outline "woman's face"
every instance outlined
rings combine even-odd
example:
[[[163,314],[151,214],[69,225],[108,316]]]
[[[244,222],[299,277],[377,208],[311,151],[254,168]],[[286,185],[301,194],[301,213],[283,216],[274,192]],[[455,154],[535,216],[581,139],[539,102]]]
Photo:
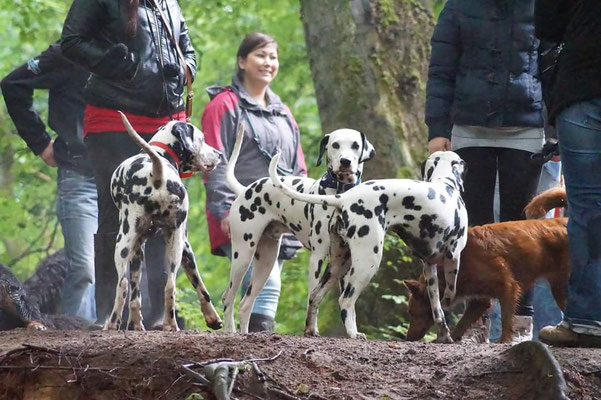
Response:
[[[238,58],[238,66],[244,71],[244,81],[255,84],[269,85],[278,73],[279,65],[277,47],[277,43],[271,43],[249,53],[245,58]]]

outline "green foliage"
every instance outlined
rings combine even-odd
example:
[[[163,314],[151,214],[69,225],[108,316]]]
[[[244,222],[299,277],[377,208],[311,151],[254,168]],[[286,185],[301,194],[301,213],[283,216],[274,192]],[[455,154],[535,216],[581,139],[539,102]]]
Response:
[[[216,0],[199,2],[181,0],[180,4],[186,17],[194,46],[202,56],[201,69],[194,84],[195,96],[193,123],[199,126],[203,108],[209,99],[204,91],[207,86],[229,84],[234,71],[236,49],[246,33],[262,31],[274,36],[279,43],[280,71],[272,87],[290,107],[301,129],[303,146],[308,166],[314,165],[317,158],[318,143],[322,136],[300,17],[300,6],[297,0],[238,0],[222,1]],[[40,259],[63,245],[55,210],[56,192],[56,170],[47,166],[27,148],[25,144],[16,134],[16,130],[1,101],[0,115],[0,262],[10,264],[21,278],[30,276]],[[0,17],[4,22],[0,27],[0,76],[4,76],[11,70],[47,48],[50,43],[58,39],[70,3],[56,0],[0,0]],[[211,255],[205,216],[205,191],[200,176],[186,180],[191,201],[189,216],[189,236],[203,280],[212,294],[216,306],[220,308],[220,298],[229,278],[229,260]],[[306,251],[286,263],[282,274],[283,292],[295,294],[282,296],[278,313],[278,332],[299,334],[303,331],[305,315],[308,255]],[[206,329],[196,294],[183,273],[178,278],[178,308],[191,328]],[[34,104],[45,120],[47,106],[47,92],[37,91]],[[310,175],[316,177],[324,173],[322,169],[311,168]]]

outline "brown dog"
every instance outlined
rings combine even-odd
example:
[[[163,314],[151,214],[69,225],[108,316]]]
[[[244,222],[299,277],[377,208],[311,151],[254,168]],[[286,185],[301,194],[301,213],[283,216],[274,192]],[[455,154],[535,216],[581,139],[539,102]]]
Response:
[[[452,340],[459,340],[465,332],[491,305],[491,300],[495,298],[500,301],[502,316],[502,333],[501,342],[508,342],[512,339],[513,316],[520,293],[532,287],[535,281],[540,278],[545,278],[549,281],[553,295],[559,307],[564,310],[567,294],[567,286],[570,270],[567,234],[567,218],[515,221],[491,224],[469,228],[467,244],[462,253],[460,262],[461,268],[458,275],[456,299],[470,299],[464,314],[452,333]],[[409,303],[410,325],[406,340],[414,341],[422,338],[433,324],[432,316],[423,275],[419,281],[409,280],[404,282],[410,292]],[[558,199],[565,202],[565,190],[562,198],[552,189],[534,198],[526,208],[532,210],[545,210],[542,215],[559,204]]]

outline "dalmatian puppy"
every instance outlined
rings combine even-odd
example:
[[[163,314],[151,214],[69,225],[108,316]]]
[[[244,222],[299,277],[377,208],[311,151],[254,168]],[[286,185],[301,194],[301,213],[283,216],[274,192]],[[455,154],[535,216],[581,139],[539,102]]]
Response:
[[[311,250],[309,273],[309,288],[313,289],[317,286],[320,273],[329,254],[330,244],[328,225],[335,208],[316,206],[295,201],[274,187],[268,177],[260,179],[246,187],[242,186],[234,176],[234,167],[239,154],[244,134],[242,127],[238,132],[232,155],[227,167],[226,176],[228,184],[237,197],[231,207],[229,217],[232,248],[231,268],[229,285],[222,297],[224,309],[224,329],[229,332],[235,332],[234,313],[234,301],[244,275],[252,261],[253,267],[251,282],[239,305],[241,333],[247,333],[250,315],[256,297],[263,287],[277,261],[282,233],[292,233],[307,248]],[[338,129],[324,136],[320,144],[319,165],[325,153],[328,169],[320,181],[305,177],[289,176],[282,179],[297,190],[304,193],[338,194],[359,183],[364,163],[375,156],[374,148],[362,133],[351,129]],[[317,324],[306,328],[305,334],[317,335]]]
[[[425,181],[406,179],[394,179],[369,181],[340,195],[317,195],[301,193],[293,188],[286,179],[280,180],[276,170],[279,154],[274,157],[270,166],[270,177],[272,183],[293,199],[338,209],[329,229],[349,245],[351,252],[350,264],[345,254],[331,254],[330,268],[326,270],[317,290],[310,294],[308,317],[314,315],[325,292],[335,281],[340,280],[341,292],[339,300],[341,316],[350,338],[366,337],[356,329],[355,301],[378,269],[381,260],[385,233],[389,230],[396,232],[424,263],[424,269],[433,316],[438,328],[437,342],[452,342],[441,307],[438,289],[437,265],[444,265],[446,284],[443,301],[444,305],[450,305],[455,296],[455,286],[459,267],[460,253],[466,244],[468,219],[464,203],[461,197],[465,164],[455,152],[434,152],[425,163]]]
[[[167,245],[167,258],[170,270],[165,289],[165,311],[163,323],[163,331],[179,331],[175,318],[175,282],[177,270],[181,263],[200,300],[202,311],[208,326],[214,329],[221,329],[221,320],[211,302],[210,296],[198,272],[193,252],[187,238],[188,195],[180,177],[195,172],[209,173],[218,164],[220,152],[204,143],[204,134],[191,124],[173,120],[157,130],[148,144],[135,131],[123,113],[120,114],[130,136],[144,151],[125,160],[114,171],[111,181],[111,194],[119,210],[120,229],[116,239],[115,260],[118,277],[114,307],[110,318],[103,329],[118,329],[121,323],[123,309],[128,287],[127,270],[129,265],[131,279],[128,327],[131,321],[135,330],[144,330],[141,313],[140,268],[143,258],[143,246],[147,238],[160,229],[164,232]]]

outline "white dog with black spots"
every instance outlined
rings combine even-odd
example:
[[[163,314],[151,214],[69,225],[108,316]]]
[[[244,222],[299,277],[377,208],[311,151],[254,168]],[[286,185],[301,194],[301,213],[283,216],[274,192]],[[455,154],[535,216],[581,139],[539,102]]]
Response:
[[[144,151],[125,160],[114,171],[111,181],[111,193],[119,212],[120,229],[116,239],[115,261],[118,277],[114,306],[110,317],[103,329],[118,329],[121,325],[122,313],[128,289],[127,269],[129,265],[130,273],[129,326],[132,321],[134,330],[145,330],[142,322],[140,281],[143,256],[143,243],[159,229],[165,234],[167,258],[170,268],[164,294],[165,308],[163,331],[175,331],[179,330],[175,317],[175,283],[177,271],[181,263],[188,278],[196,290],[207,325],[215,330],[221,328],[221,320],[212,303],[208,292],[198,272],[193,252],[187,237],[188,196],[180,177],[193,172],[210,172],[218,164],[220,152],[205,143],[203,133],[191,124],[179,121],[172,121],[159,128],[148,143],[137,134],[125,116],[120,114],[130,136]]]
[[[452,342],[441,306],[438,288],[437,265],[444,265],[446,284],[443,301],[445,305],[450,305],[455,297],[457,275],[459,270],[460,254],[466,243],[468,220],[465,206],[461,197],[465,164],[455,152],[434,152],[426,161],[424,181],[405,179],[393,179],[369,181],[342,194],[336,195],[318,195],[301,193],[291,186],[286,179],[280,179],[276,170],[279,155],[274,156],[270,168],[271,182],[293,199],[327,207],[334,207],[338,210],[329,227],[334,236],[339,236],[350,248],[350,260],[342,254],[332,254],[330,268],[324,272],[320,285],[310,296],[307,323],[313,325],[319,303],[330,286],[340,279],[341,293],[339,300],[342,320],[350,338],[365,338],[363,334],[357,331],[355,305],[357,298],[379,268],[382,255],[385,234],[389,229],[397,233],[419,258],[424,261],[424,272],[428,285],[428,292],[434,320],[438,327],[438,342]]]
[[[234,311],[234,301],[244,275],[252,262],[253,266],[251,282],[247,290],[243,295],[239,308],[240,328],[241,333],[247,333],[250,315],[256,297],[264,286],[277,260],[282,233],[292,233],[307,248],[311,251],[308,279],[310,292],[318,285],[318,280],[330,251],[330,246],[337,248],[335,243],[331,244],[328,227],[331,216],[336,210],[331,207],[322,207],[296,201],[287,196],[275,187],[267,177],[258,180],[246,187],[242,186],[234,176],[234,168],[242,144],[243,132],[240,128],[228,165],[226,174],[228,184],[237,197],[231,207],[229,216],[232,250],[230,280],[227,288],[222,297],[224,309],[224,330],[230,332],[235,332]],[[321,140],[318,166],[325,153],[328,169],[320,181],[305,177],[289,176],[282,179],[300,192],[310,193],[331,194],[341,193],[359,183],[364,162],[375,157],[375,150],[363,133],[350,129],[338,129],[327,135]],[[318,335],[316,325],[307,329],[305,333]]]

